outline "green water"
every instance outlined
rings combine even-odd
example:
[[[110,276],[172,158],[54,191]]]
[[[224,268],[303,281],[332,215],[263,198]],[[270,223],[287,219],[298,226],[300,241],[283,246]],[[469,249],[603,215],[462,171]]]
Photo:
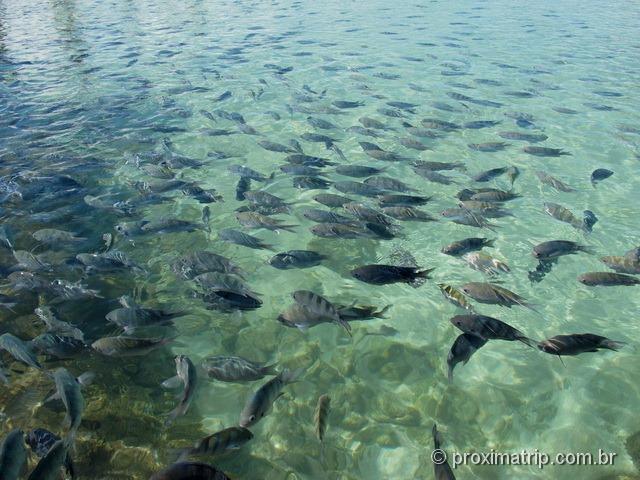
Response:
[[[93,274],[85,282],[106,298],[62,305],[62,317],[82,328],[90,342],[115,330],[104,319],[120,295],[142,290],[145,305],[190,311],[177,324],[180,344],[135,360],[113,360],[100,357],[54,363],[79,374],[88,368],[101,372],[84,397],[101,427],[81,426],[78,442],[124,442],[116,448],[138,447],[129,468],[112,459],[91,475],[91,454],[84,455],[85,478],[144,478],[173,459],[170,449],[191,444],[205,434],[236,424],[244,401],[263,381],[240,384],[201,380],[191,411],[168,430],[153,422],[177,402],[158,386],[173,370],[172,354],[185,353],[198,365],[207,355],[234,355],[306,370],[301,382],[287,388],[272,412],[252,430],[256,437],[241,450],[214,462],[234,479],[350,479],[433,478],[431,426],[437,421],[448,452],[539,450],[543,452],[617,452],[614,467],[460,466],[457,478],[505,479],[562,478],[598,479],[638,473],[624,442],[640,428],[636,410],[640,377],[637,360],[639,287],[591,288],[575,280],[580,273],[607,270],[598,257],[621,254],[638,245],[639,157],[640,10],[637,2],[433,2],[392,4],[387,2],[124,2],[0,0],[0,169],[4,196],[16,175],[70,175],[84,190],[50,199],[46,181],[16,181],[23,197],[3,196],[0,213],[16,248],[44,253],[56,265],[49,278],[81,279],[65,262],[79,253],[99,250],[102,236],[120,222],[173,217],[200,223],[203,204],[174,190],[165,204],[138,204],[132,217],[85,205],[84,194],[137,202],[136,181],[156,181],[137,166],[172,155],[198,160],[203,166],[175,168],[177,176],[222,194],[225,203],[211,203],[211,231],[142,235],[132,241],[116,236],[116,245],[149,273]],[[375,166],[434,199],[421,209],[435,215],[456,205],[455,192],[466,187],[511,188],[506,176],[478,185],[461,171],[444,172],[459,184],[441,185],[416,176],[410,161],[464,162],[469,174],[507,165],[522,171],[513,188],[522,196],[506,205],[514,215],[494,220],[496,232],[441,221],[428,223],[404,222],[395,240],[325,239],[312,236],[302,208],[325,208],[311,198],[322,191],[293,188],[291,177],[278,170],[287,154],[264,150],[258,140],[287,144],[295,138],[306,153],[344,163]],[[476,304],[478,312],[500,318],[537,340],[561,334],[590,332],[630,343],[619,352],[603,351],[560,360],[515,342],[489,341],[448,383],[446,356],[458,332],[447,319],[463,312],[444,300],[435,283],[458,285],[487,278],[458,259],[439,253],[444,244],[474,235],[495,238],[495,248],[485,250],[511,266],[501,285],[534,302],[538,311]],[[265,303],[259,309],[242,313],[215,312],[190,295],[191,283],[177,278],[169,266],[177,256],[203,248],[229,257],[248,272],[247,281]],[[353,323],[353,339],[336,325],[324,324],[304,332],[283,327],[276,319],[299,289],[313,290],[339,304],[393,305],[386,318]],[[276,217],[297,225],[295,233],[241,228],[235,218],[237,176],[226,168],[241,163],[275,179],[251,184],[292,203],[291,214]],[[434,268],[433,279],[417,289],[407,285],[372,286],[355,280],[348,272],[359,265],[387,262],[398,249],[410,252],[420,266]],[[541,282],[531,283],[526,273],[537,266],[530,249],[541,241],[568,239],[591,246],[597,254],[562,257]],[[501,121],[491,128],[447,131],[438,139],[420,139],[428,150],[405,149],[398,139],[408,137],[402,119],[417,127],[424,117],[460,124],[477,120]],[[59,432],[62,414],[23,412],[16,397],[5,395],[5,429],[44,426]],[[3,310],[0,329],[30,339],[38,297],[23,291],[13,312]],[[267,263],[272,254],[292,249],[316,250],[330,257],[320,266],[303,270],[277,270]],[[39,228],[60,228],[91,238],[86,248],[46,249],[30,236]],[[588,236],[544,213],[543,202],[556,202],[576,213],[592,210],[599,220]],[[549,136],[537,146],[561,148],[572,155],[538,158],[522,151],[527,142],[499,138],[501,130]],[[216,230],[238,228],[274,246],[274,251],[249,249],[217,240]],[[313,413],[319,394],[333,398],[328,431],[323,448],[314,436]],[[98,406],[106,397],[121,410],[144,411],[150,423],[131,427],[125,415],[100,418]],[[390,126],[375,139],[346,130],[367,115]],[[234,122],[216,117],[215,124],[200,111],[239,112],[260,136],[242,134]],[[363,152],[360,141],[369,141],[407,158],[399,162],[376,161]],[[418,105],[405,119],[389,118],[376,111],[392,100]],[[320,144],[300,139],[306,131],[334,137],[347,162]],[[539,182],[536,171],[542,169],[577,189],[565,194]],[[329,107],[334,100],[361,101],[365,105],[333,114],[300,112]],[[471,150],[468,143],[507,142],[505,150],[490,153]],[[594,188],[588,177],[595,168],[609,168],[615,174]],[[338,129],[318,130],[307,123],[308,115],[332,122]],[[0,264],[6,277],[15,263],[10,250],[3,250]],[[454,99],[451,93],[500,104],[492,107]],[[528,129],[516,125],[513,112],[532,119]],[[42,219],[32,215],[66,209],[71,213]],[[328,181],[362,180],[343,177],[326,167]],[[229,129],[230,135],[207,136],[206,129]],[[398,331],[394,336],[377,335],[385,324]],[[25,396],[33,386],[27,383],[15,394]],[[232,158],[215,159],[210,152],[224,152]],[[347,195],[372,206],[371,198]],[[293,69],[280,74],[269,64]],[[216,101],[227,90],[232,97]]]

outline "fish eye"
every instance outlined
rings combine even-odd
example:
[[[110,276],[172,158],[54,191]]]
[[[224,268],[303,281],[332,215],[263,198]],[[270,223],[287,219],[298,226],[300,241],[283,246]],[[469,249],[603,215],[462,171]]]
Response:
[[[255,415],[251,415],[249,418],[249,421],[253,422],[256,418],[256,416]]]

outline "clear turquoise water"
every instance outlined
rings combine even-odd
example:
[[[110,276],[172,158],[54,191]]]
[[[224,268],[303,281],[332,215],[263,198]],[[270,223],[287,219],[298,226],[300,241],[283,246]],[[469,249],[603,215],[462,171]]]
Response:
[[[597,259],[603,255],[620,255],[638,244],[638,221],[640,11],[637,2],[435,2],[394,5],[384,2],[77,2],[8,1],[0,2],[0,169],[8,177],[26,171],[68,174],[85,186],[89,195],[115,194],[118,199],[135,198],[132,181],[151,179],[131,159],[162,150],[162,139],[170,139],[172,152],[203,162],[203,167],[179,169],[179,175],[222,194],[226,202],[211,204],[213,233],[179,233],[118,240],[117,246],[150,271],[149,276],[94,276],[89,283],[111,300],[137,286],[148,292],[148,303],[192,312],[179,323],[180,343],[171,352],[188,354],[197,364],[207,355],[230,354],[307,369],[302,382],[288,388],[272,413],[254,428],[255,439],[240,452],[216,462],[234,478],[432,478],[430,426],[438,422],[448,451],[496,451],[595,452],[598,448],[618,454],[615,467],[459,467],[459,479],[596,478],[635,471],[624,440],[639,429],[636,410],[640,378],[635,340],[640,332],[636,319],[640,301],[635,287],[589,288],[576,281],[581,272],[607,270]],[[299,214],[303,207],[321,207],[311,198],[320,191],[293,189],[291,178],[278,170],[286,154],[266,151],[256,144],[261,138],[285,144],[297,138],[307,154],[340,160],[320,144],[301,141],[300,134],[313,131],[304,114],[286,107],[325,107],[335,100],[363,101],[364,106],[335,115],[313,114],[341,127],[329,132],[350,163],[387,167],[386,173],[435,198],[423,209],[433,214],[455,205],[454,192],[473,183],[461,172],[450,173],[461,185],[439,185],[415,176],[408,161],[391,164],[366,157],[357,141],[371,141],[414,160],[463,161],[471,173],[507,164],[522,171],[514,189],[523,196],[509,205],[515,216],[499,219],[496,233],[446,222],[405,224],[393,241],[318,239],[307,230],[313,224]],[[564,362],[514,343],[490,342],[465,367],[457,366],[453,385],[446,379],[446,355],[458,333],[447,319],[459,312],[442,297],[435,282],[457,285],[485,278],[459,260],[439,253],[443,244],[479,233],[496,239],[493,255],[507,262],[513,272],[503,276],[504,286],[534,302],[542,315],[523,309],[480,305],[477,310],[502,319],[540,340],[557,334],[591,332],[630,343],[622,351],[587,354]],[[226,170],[234,162],[277,177],[264,188],[294,204],[292,216],[278,216],[301,226],[294,233],[247,230],[281,250],[315,249],[331,257],[324,265],[307,270],[279,271],[266,264],[273,252],[252,250],[216,240],[215,230],[239,227],[234,217],[236,176]],[[167,265],[180,254],[205,248],[232,258],[249,272],[249,284],[264,296],[262,309],[241,314],[214,313],[187,295],[187,284],[174,276]],[[303,287],[337,301],[393,306],[386,319],[354,324],[354,340],[329,323],[304,332],[284,328],[275,318],[291,302],[290,293]],[[124,218],[82,205],[81,197],[63,198],[61,204],[77,207],[72,218],[30,221],[30,214],[47,209],[44,194],[1,204],[3,223],[15,233],[14,244],[27,251],[37,245],[29,233],[44,226],[72,230],[96,241]],[[399,121],[375,112],[389,100],[418,104],[410,123],[430,116],[460,124],[474,120],[499,120],[502,124],[482,130],[461,130],[424,142],[431,149],[420,152],[400,146],[397,137],[408,137]],[[203,380],[189,418],[208,432],[236,424],[243,401],[259,384],[225,384]],[[416,290],[403,284],[377,287],[354,281],[348,270],[386,257],[399,247],[411,252],[421,266],[434,267],[434,279]],[[535,267],[531,246],[554,238],[588,243],[598,254],[563,257],[541,283],[530,283],[526,273]],[[548,135],[540,145],[565,149],[571,156],[540,158],[523,153],[524,142],[512,141],[507,149],[493,153],[471,151],[466,144],[495,141],[503,129]],[[170,203],[140,206],[133,220],[169,216],[199,222],[203,205],[177,192]],[[557,202],[577,213],[591,209],[600,219],[589,237],[543,213],[543,202]],[[107,300],[70,309],[91,340],[114,331],[101,317],[114,305]],[[330,393],[333,405],[323,457],[313,433],[312,415],[318,395]],[[362,116],[374,117],[395,128],[376,140],[347,131]],[[220,119],[213,124],[199,110],[240,112],[261,136],[238,134],[234,123]],[[542,168],[578,190],[563,194],[541,184],[533,173]],[[503,104],[498,108],[456,101],[447,95],[452,92]],[[533,129],[519,129],[507,112],[523,112],[533,117]],[[616,172],[594,189],[588,177],[596,167]],[[171,457],[156,447],[158,438],[130,446],[150,448],[164,464]],[[37,305],[37,298],[21,298],[16,312],[26,317]],[[327,95],[310,103],[302,102],[303,84]],[[173,366],[165,357],[155,380],[159,384]],[[387,324],[399,331],[394,337],[371,335]],[[203,129],[232,129],[233,135],[208,137]],[[4,312],[2,331],[12,331],[15,314]],[[223,151],[235,157],[216,161],[207,153]],[[432,102],[447,102],[456,112],[438,111]],[[8,273],[14,258],[4,251],[2,267]],[[294,69],[278,76],[265,63]],[[217,104],[214,99],[228,89],[233,97]],[[507,180],[499,178],[487,185],[508,188]],[[157,126],[179,127],[180,131],[159,133]],[[148,409],[159,416],[163,408],[149,401]],[[55,254],[59,263],[79,250]],[[513,92],[531,92],[531,99],[509,95]],[[577,111],[571,115],[555,111],[559,106]],[[131,389],[143,379],[130,375]],[[349,180],[329,172],[328,180]],[[185,445],[198,439],[186,433]]]

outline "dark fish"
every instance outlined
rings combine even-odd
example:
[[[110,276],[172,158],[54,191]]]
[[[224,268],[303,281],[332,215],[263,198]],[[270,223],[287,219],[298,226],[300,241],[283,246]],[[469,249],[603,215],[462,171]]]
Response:
[[[385,314],[392,306],[388,305],[379,310],[374,306],[358,306],[354,304],[347,306],[336,305],[337,310],[340,318],[346,321],[365,320],[376,318],[385,318]]]
[[[38,362],[37,358],[32,349],[30,344],[9,333],[5,333],[0,336],[0,350],[4,350],[14,357],[17,360],[34,368],[43,369],[42,365]]]
[[[606,256],[599,259],[610,268],[614,270],[619,273],[634,274],[640,274],[640,260],[636,257],[631,257],[626,255],[624,256]]]
[[[571,187],[563,182],[543,171],[536,171],[535,174],[543,184],[547,184],[551,186],[557,190],[564,192],[573,192],[576,190]]]
[[[327,258],[326,256],[313,251],[303,250],[291,250],[286,252],[280,253],[271,258],[269,262],[273,267],[280,269],[307,268],[319,265],[322,261]]]
[[[63,367],[56,369],[53,375],[56,387],[56,392],[55,396],[61,399],[65,407],[66,413],[65,420],[69,425],[69,433],[68,437],[70,444],[73,444],[76,433],[81,421],[85,406],[85,402],[81,390],[79,380]]]
[[[385,215],[403,221],[410,221],[427,222],[436,221],[438,219],[425,212],[409,206],[398,206],[396,207],[384,207],[382,210]]]
[[[234,356],[213,356],[204,359],[202,366],[210,378],[226,382],[244,382],[258,380],[268,375],[276,375],[275,364],[270,365],[266,365],[244,359],[245,358]]]
[[[396,192],[400,192],[402,193],[415,191],[416,190],[410,187],[402,181],[390,177],[380,176],[374,176],[368,178],[363,181],[363,183],[376,187],[382,190],[386,190]]]
[[[495,168],[483,171],[471,177],[473,181],[480,182],[487,182],[507,172],[510,167],[498,167],[500,168]]]
[[[625,345],[625,342],[611,340],[602,336],[588,333],[582,334],[558,335],[542,341],[538,343],[538,348],[543,352],[558,356],[567,355],[576,355],[588,352],[595,352],[601,349],[607,349],[616,351]]]
[[[504,139],[524,141],[531,143],[535,143],[544,141],[548,139],[548,136],[544,134],[538,134],[508,131],[504,131],[497,134]]]
[[[461,162],[446,162],[424,161],[420,160],[418,161],[412,162],[414,167],[416,167],[425,170],[439,171],[446,170],[452,170],[457,169],[462,170],[466,170],[465,164]]]
[[[369,129],[377,129],[384,130],[391,129],[388,127],[383,123],[375,119],[368,117],[362,117],[357,120],[366,128]]]
[[[608,178],[614,174],[614,172],[610,170],[601,168],[594,170],[591,175],[591,182],[594,187],[601,181]]]
[[[285,369],[282,372],[259,388],[258,390],[249,397],[241,413],[239,423],[241,427],[247,428],[257,423],[270,412],[274,401],[282,395],[282,389],[288,384],[295,382],[303,372],[299,370],[292,371]]]
[[[232,92],[228,91],[225,91],[213,99],[213,101],[218,102],[224,101],[232,96]]]
[[[326,148],[330,148],[337,140],[322,134],[308,132],[301,134],[301,138],[306,141],[316,143],[324,143]]]
[[[280,166],[280,170],[286,174],[290,175],[299,176],[316,176],[325,175],[322,171],[317,168],[311,166],[303,165],[288,164]]]
[[[355,225],[348,225],[336,223],[321,223],[310,228],[311,233],[322,238],[334,238],[351,239],[367,237],[371,237],[371,232],[363,227]]]
[[[477,336],[485,340],[494,340],[519,341],[534,348],[537,342],[527,337],[519,330],[495,318],[487,316],[475,314],[453,316],[450,320],[452,324],[465,333]]]
[[[589,231],[586,227],[584,220],[581,220],[574,215],[571,211],[560,205],[551,202],[547,202],[544,204],[545,212],[557,220],[567,223],[579,230],[587,232]]]
[[[497,125],[501,123],[500,121],[480,120],[478,121],[474,121],[468,122],[462,125],[463,128],[470,129],[480,129],[490,127]]]
[[[296,225],[285,224],[280,220],[269,217],[256,212],[237,212],[235,216],[239,223],[245,227],[252,228],[263,228],[274,231],[282,230],[284,231],[293,232],[293,228],[299,226]]]
[[[99,339],[92,343],[92,348],[103,355],[118,357],[144,355],[171,342],[173,339],[153,338],[138,338],[127,336],[116,336],[114,337],[104,337]]]
[[[385,170],[367,166],[359,165],[340,165],[335,169],[336,173],[346,176],[358,178],[369,177],[383,172]]]
[[[40,460],[29,476],[27,480],[57,480],[60,476],[60,471],[64,464],[68,454],[69,445],[66,440],[58,440]]]
[[[281,198],[264,191],[257,190],[253,191],[248,191],[244,193],[244,198],[251,203],[269,206],[286,206],[286,203]]]
[[[349,109],[364,106],[364,102],[356,101],[344,101],[338,100],[332,102],[332,105],[338,108],[343,109]]]
[[[0,477],[4,480],[18,480],[22,472],[24,466],[27,460],[27,451],[25,447],[24,435],[22,430],[18,429],[14,429],[7,434],[0,446]]]
[[[325,129],[334,129],[338,128],[337,126],[332,123],[325,120],[313,117],[307,117],[307,122],[312,126],[316,128]]]
[[[223,229],[218,232],[218,239],[228,242],[254,249],[272,249],[271,245],[266,244],[260,239],[256,237],[234,229]]]
[[[193,448],[187,449],[181,454],[181,460],[191,455],[205,455],[214,457],[223,455],[231,451],[237,450],[253,438],[253,434],[246,428],[234,426],[229,428],[224,429],[201,439]]]
[[[331,182],[319,177],[315,176],[297,176],[293,178],[293,186],[297,188],[308,189],[320,189],[325,190],[329,188],[331,184]]]
[[[191,279],[201,274],[209,272],[215,272],[235,274],[241,277],[245,276],[245,272],[227,258],[212,252],[204,251],[197,251],[185,255],[174,261],[171,266],[172,271],[181,278]]]
[[[452,131],[460,129],[460,126],[454,123],[433,118],[426,118],[420,121],[423,127],[429,129],[433,129],[447,131]]]
[[[341,181],[339,182],[335,182],[333,186],[342,193],[360,195],[370,197],[375,197],[384,193],[382,189],[359,182],[353,181]]]
[[[418,107],[418,105],[400,101],[390,101],[386,102],[386,104],[394,108],[398,108],[398,109],[407,111],[411,111],[417,107]]]
[[[528,304],[524,298],[498,285],[484,282],[469,282],[461,287],[461,290],[467,295],[481,303],[505,306],[509,308],[514,305],[519,305],[535,310],[532,305]]]
[[[217,288],[208,290],[204,293],[196,293],[196,296],[202,299],[206,304],[208,309],[226,312],[232,312],[238,310],[254,310],[262,306],[262,301],[253,294],[245,291],[238,291],[234,289]]]
[[[511,145],[503,142],[485,142],[483,143],[478,143],[468,144],[468,146],[471,150],[485,152],[495,152],[503,150],[509,145]]]
[[[328,319],[335,322],[344,327],[347,333],[351,334],[351,326],[344,320],[339,315],[335,306],[328,300],[324,297],[311,291],[303,290],[300,290],[293,292],[292,296],[296,303],[307,309],[311,313],[320,317]]]
[[[162,386],[172,386],[175,382],[183,384],[183,391],[181,395],[180,400],[176,408],[169,413],[164,425],[170,425],[178,417],[186,414],[193,399],[197,384],[197,374],[195,366],[187,356],[183,355],[177,355],[175,360],[177,375],[165,381]]]
[[[247,178],[255,181],[264,182],[273,178],[273,176],[268,177],[246,166],[237,164],[235,165],[231,165],[227,168],[230,172],[238,175],[243,178]]]
[[[204,463],[196,462],[181,461],[170,466],[151,476],[149,480],[232,480],[223,473],[210,465]]]
[[[412,283],[421,278],[430,279],[428,275],[434,269],[421,269],[418,267],[407,267],[379,264],[367,265],[353,269],[350,273],[355,278],[366,283],[377,285],[382,285],[396,283]]]
[[[552,107],[554,111],[564,114],[578,114],[579,112],[575,110],[563,107]]]
[[[556,157],[564,155],[571,155],[571,153],[563,151],[564,150],[553,148],[548,147],[532,146],[526,146],[523,150],[524,152],[535,156],[546,157]]]
[[[332,165],[335,165],[335,163],[323,158],[306,155],[304,154],[297,153],[287,156],[285,159],[286,162],[295,165],[301,165],[315,167],[320,167],[320,168]]]
[[[593,253],[592,249],[571,241],[561,240],[554,240],[541,243],[533,247],[533,256],[539,260],[548,260],[557,258],[564,255],[568,255],[580,252]]]
[[[331,208],[336,208],[341,207],[345,204],[353,201],[352,199],[340,195],[330,194],[318,194],[313,197],[314,200],[318,202]]]
[[[37,428],[28,432],[25,440],[35,454],[40,458],[44,457],[56,442],[60,440],[60,437],[45,429],[41,428]],[[72,479],[75,478],[75,468],[71,457],[68,453],[64,461],[64,466],[68,474],[70,475]],[[2,470],[0,467],[0,473]]]
[[[329,396],[323,393],[318,399],[317,405],[314,414],[314,420],[315,430],[316,436],[320,442],[322,442],[326,431],[327,425],[328,416],[330,412],[330,404],[331,400]]]
[[[449,465],[446,454],[441,448],[442,439],[435,423],[432,429],[432,431],[434,446],[434,452],[438,452],[438,457],[432,455],[432,460],[434,464],[434,472],[435,480],[456,480],[453,471]]]
[[[381,207],[408,206],[416,206],[423,205],[430,201],[433,197],[427,197],[421,196],[385,194],[378,196],[378,202]]]
[[[626,274],[609,272],[588,272],[577,277],[579,282],[587,286],[628,286],[640,284],[640,279]]]
[[[348,225],[350,224],[354,224],[354,219],[329,211],[318,209],[308,208],[301,211],[302,215],[306,218],[317,223],[340,223]]]
[[[451,347],[447,357],[448,373],[448,378],[450,382],[453,381],[453,370],[459,362],[465,365],[476,351],[486,344],[487,340],[476,335],[468,333],[463,333],[458,336]]]
[[[73,337],[56,335],[51,333],[43,333],[32,339],[30,343],[33,348],[41,354],[63,359],[73,358],[81,355],[86,352],[87,346],[84,342]]]
[[[290,147],[277,143],[266,140],[261,140],[256,143],[266,150],[274,152],[295,153],[296,151]]]

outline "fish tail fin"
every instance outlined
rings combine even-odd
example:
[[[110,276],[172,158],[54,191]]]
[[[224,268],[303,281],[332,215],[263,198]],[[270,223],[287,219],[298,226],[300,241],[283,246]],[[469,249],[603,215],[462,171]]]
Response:
[[[340,325],[344,328],[351,338],[352,336],[353,338],[352,332],[352,328],[350,324],[345,320],[341,318],[339,318],[338,323]]]
[[[518,340],[524,344],[532,348],[537,349],[538,347],[538,342],[533,339],[530,338],[525,336],[521,336],[516,339]]]
[[[435,270],[435,268],[427,268],[429,269],[416,270],[415,274],[416,278],[423,278],[427,279],[432,278],[428,276],[431,272]]]
[[[620,341],[611,340],[607,339],[608,340],[605,340],[600,343],[599,347],[616,351],[620,348],[622,348],[625,344],[626,346],[626,342]]]
[[[590,246],[579,245],[578,248],[579,251],[584,252],[588,254],[595,255],[596,253],[594,248]]]
[[[442,440],[440,433],[437,428],[437,424],[434,423],[432,430],[432,435],[434,443],[434,447],[437,449],[440,447]]]
[[[299,368],[294,370],[285,369],[280,373],[280,377],[282,381],[286,384],[297,382],[305,370],[303,368]]]
[[[448,368],[447,376],[449,383],[452,383],[453,381],[453,373],[454,367],[451,365],[449,365]]]
[[[391,304],[389,304],[384,307],[378,312],[374,313],[374,316],[378,318],[385,318],[384,316],[389,309],[394,305]]]

